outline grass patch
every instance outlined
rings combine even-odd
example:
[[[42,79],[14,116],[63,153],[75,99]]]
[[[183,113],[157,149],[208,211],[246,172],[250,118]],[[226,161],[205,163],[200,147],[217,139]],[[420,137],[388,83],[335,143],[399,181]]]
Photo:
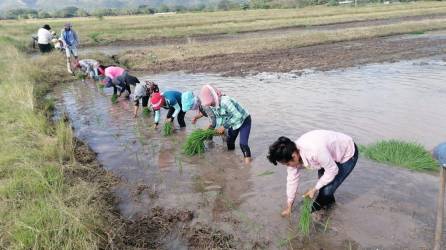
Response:
[[[31,60],[27,58],[7,39],[0,39],[0,92],[2,96],[0,102],[0,249],[99,249],[107,237],[104,231],[108,230],[105,222],[103,206],[98,195],[99,187],[92,183],[76,178],[67,178],[68,174],[81,168],[84,173],[90,171],[89,167],[82,165],[75,160],[73,135],[70,125],[62,121],[54,126],[47,118],[55,101],[45,97],[55,84],[74,79],[65,72],[65,59],[59,55],[51,54]]]
[[[310,232],[310,228],[312,223],[311,211],[313,202],[313,200],[307,197],[305,197],[302,202],[300,209],[299,223],[298,228],[300,233],[304,236],[308,236]]]
[[[182,145],[183,153],[189,156],[193,156],[198,154],[202,154],[205,152],[205,148],[204,141],[212,139],[216,134],[214,130],[212,129],[198,129],[194,131],[187,137],[185,144],[184,142],[183,147]]]
[[[163,131],[163,135],[166,136],[171,136],[173,133],[173,127],[172,122],[166,122],[165,124],[164,122]]]
[[[434,160],[429,152],[421,145],[417,143],[400,141],[398,140],[384,140],[376,143],[365,146],[360,146],[360,152],[370,159],[380,162],[403,167],[413,170],[420,171],[438,171],[438,163]]]

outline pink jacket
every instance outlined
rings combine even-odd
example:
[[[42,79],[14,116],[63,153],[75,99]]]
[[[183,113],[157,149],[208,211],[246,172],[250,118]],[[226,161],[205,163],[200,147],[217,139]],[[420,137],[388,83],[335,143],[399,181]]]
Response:
[[[323,168],[325,171],[323,175],[318,181],[315,187],[318,190],[331,182],[338,173],[338,167],[336,163],[344,163],[354,156],[355,150],[353,139],[347,135],[337,132],[325,130],[314,130],[302,135],[295,143],[300,152],[300,154],[304,167],[287,167],[287,198],[289,203],[294,201],[299,181],[300,173],[300,169],[305,168],[317,170]]]
[[[119,76],[123,74],[125,70],[126,69],[122,69],[124,68],[114,66],[110,66],[105,69],[105,73],[104,73],[106,77],[111,77],[109,78],[114,79]]]

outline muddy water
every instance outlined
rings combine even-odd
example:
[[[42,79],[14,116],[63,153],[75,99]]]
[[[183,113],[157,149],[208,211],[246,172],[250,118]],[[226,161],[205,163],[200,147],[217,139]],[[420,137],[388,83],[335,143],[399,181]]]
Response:
[[[132,118],[132,104],[122,98],[114,106],[110,101],[110,92],[98,90],[93,83],[74,83],[58,88],[59,109],[68,112],[78,136],[90,145],[105,168],[122,177],[123,182],[114,189],[120,198],[119,208],[126,217],[135,218],[143,215],[154,205],[192,209],[196,215],[192,223],[203,222],[236,235],[240,240],[238,248],[249,248],[255,245],[270,249],[293,247],[311,249],[389,248],[429,248],[433,233],[437,177],[380,165],[361,159],[353,173],[337,192],[337,204],[327,223],[315,225],[310,240],[291,240],[296,233],[298,213],[294,213],[290,220],[280,218],[280,211],[284,204],[286,175],[284,167],[272,167],[265,159],[267,146],[281,134],[294,138],[307,131],[319,128],[343,131],[353,136],[358,143],[363,144],[386,138],[395,138],[418,141],[430,149],[446,137],[443,125],[446,114],[443,104],[446,99],[446,63],[438,59],[429,59],[325,72],[305,72],[301,74],[261,74],[244,78],[226,78],[215,75],[174,73],[140,76],[158,82],[162,90],[172,89],[197,91],[202,84],[211,83],[219,87],[225,93],[239,100],[252,113],[253,125],[250,143],[255,159],[251,167],[242,165],[240,149],[227,153],[220,139],[216,138],[204,156],[188,158],[181,154],[181,144],[188,132],[207,123],[204,119],[196,126],[190,125],[191,113],[186,116],[188,127],[185,131],[179,130],[170,138],[162,137],[160,130],[151,130],[152,118]],[[301,180],[300,194],[316,181],[315,172],[305,172]],[[166,242],[167,248],[180,248],[187,244],[180,239]]]

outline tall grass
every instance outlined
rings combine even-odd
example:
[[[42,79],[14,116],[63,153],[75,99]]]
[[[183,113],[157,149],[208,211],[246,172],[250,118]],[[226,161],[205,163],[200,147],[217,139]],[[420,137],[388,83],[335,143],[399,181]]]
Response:
[[[429,152],[421,145],[417,143],[400,141],[398,140],[385,140],[366,146],[360,146],[360,152],[368,158],[376,161],[399,166],[419,171],[434,171],[438,170],[438,165]]]
[[[50,125],[45,113],[38,107],[45,107],[44,95],[49,88],[48,81],[64,81],[63,71],[64,57],[47,56],[31,63],[6,39],[0,39],[0,112],[0,249],[99,249],[103,233],[101,229],[105,225],[99,205],[95,202],[98,190],[96,185],[79,180],[66,179],[66,171],[78,167],[74,157],[74,145],[72,131],[68,124],[61,122],[54,126]],[[54,71],[48,72],[52,66]],[[55,65],[62,65],[60,69]]]

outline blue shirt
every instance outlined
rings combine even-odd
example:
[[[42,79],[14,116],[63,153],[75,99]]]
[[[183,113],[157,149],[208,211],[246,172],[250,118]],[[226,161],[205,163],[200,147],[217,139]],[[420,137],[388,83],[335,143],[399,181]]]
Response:
[[[77,46],[79,42],[78,43],[78,39],[77,35],[75,31],[71,29],[68,31],[67,31],[64,29],[63,28],[61,35],[62,40],[66,43],[66,45],[70,47],[73,46]]]
[[[181,110],[181,97],[182,93],[178,91],[167,91],[162,94],[165,100],[165,104],[164,104],[163,108],[167,109],[174,108],[175,112],[172,114],[172,118],[175,118]],[[158,124],[160,119],[160,110],[156,110],[158,111],[155,111],[155,123]]]

